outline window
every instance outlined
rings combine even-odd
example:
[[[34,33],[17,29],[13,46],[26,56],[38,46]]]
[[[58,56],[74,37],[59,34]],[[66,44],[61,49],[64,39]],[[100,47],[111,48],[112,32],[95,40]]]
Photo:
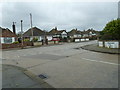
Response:
[[[4,39],[4,43],[12,43],[12,37],[5,37]]]

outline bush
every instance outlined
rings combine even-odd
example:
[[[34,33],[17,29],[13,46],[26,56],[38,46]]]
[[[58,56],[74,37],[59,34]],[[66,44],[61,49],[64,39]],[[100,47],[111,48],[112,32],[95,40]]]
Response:
[[[32,38],[34,39],[31,41],[36,42],[38,41],[38,38]]]
[[[24,42],[29,42],[31,40],[27,39],[24,39]]]
[[[14,42],[12,43],[14,44],[18,44],[20,42],[16,41]]]

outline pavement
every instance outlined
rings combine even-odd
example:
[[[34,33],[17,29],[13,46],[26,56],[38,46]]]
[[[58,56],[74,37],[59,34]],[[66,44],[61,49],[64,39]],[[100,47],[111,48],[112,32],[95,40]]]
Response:
[[[46,79],[42,79],[46,82],[51,86],[55,88],[118,88],[118,55],[116,54],[112,54],[95,52],[83,49],[79,47],[81,47],[92,44],[96,44],[96,41],[90,41],[90,42],[70,43],[66,43],[61,45],[57,45],[45,47],[30,48],[26,49],[16,50],[2,51],[2,64],[7,64],[16,66],[24,68],[32,73],[37,76],[41,75],[41,74],[47,77]],[[80,49],[75,49],[78,48]]]
[[[96,44],[90,44],[92,45],[87,45],[80,48],[87,50],[98,52],[112,54],[120,54],[120,49],[114,49],[110,48],[100,47]],[[79,49],[79,48],[78,47],[78,49]]]
[[[37,76],[33,74],[25,69],[15,66],[11,65],[4,65],[3,63],[2,68],[2,88],[54,88],[48,84]]]

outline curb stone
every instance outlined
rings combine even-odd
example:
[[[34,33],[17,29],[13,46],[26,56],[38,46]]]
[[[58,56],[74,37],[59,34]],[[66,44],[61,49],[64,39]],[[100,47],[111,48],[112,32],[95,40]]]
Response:
[[[85,50],[87,50],[97,52],[110,54],[115,54],[119,55],[120,53],[118,48],[118,52],[112,52],[99,50],[92,49],[87,46],[91,46],[89,45],[84,45],[86,46],[79,47]],[[91,44],[92,47],[93,44]],[[99,47],[98,46],[98,48],[99,48]]]
[[[40,78],[38,77],[34,74],[27,70],[23,72],[25,73],[23,74],[25,74],[32,79],[38,82],[42,88],[53,88],[53,87],[44,81]]]

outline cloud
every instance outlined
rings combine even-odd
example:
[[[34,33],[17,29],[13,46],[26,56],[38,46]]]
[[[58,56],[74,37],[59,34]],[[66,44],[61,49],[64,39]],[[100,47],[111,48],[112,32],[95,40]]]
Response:
[[[16,22],[17,31],[20,31],[20,22],[21,18],[23,21],[24,31],[25,31],[30,28],[30,18],[29,13],[32,13],[33,19],[33,26],[36,26],[40,28],[48,31],[52,29],[53,27],[57,26],[59,30],[60,29],[65,29],[68,31],[72,29],[73,28],[77,28],[81,30],[87,29],[89,28],[93,28],[97,30],[102,30],[106,23],[111,20],[116,19],[118,14],[118,9],[117,11],[118,6],[117,2],[71,2],[62,2],[58,3],[54,2],[49,3],[47,2],[11,2],[7,3],[7,2],[2,5],[2,27],[6,27],[11,29],[11,26],[13,21]]]

